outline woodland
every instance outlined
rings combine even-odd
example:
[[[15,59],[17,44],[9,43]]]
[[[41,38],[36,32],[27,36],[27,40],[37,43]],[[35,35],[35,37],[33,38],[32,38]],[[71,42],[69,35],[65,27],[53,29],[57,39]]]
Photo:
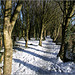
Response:
[[[52,39],[55,44],[60,46],[59,51],[56,56],[56,58],[60,58],[60,60],[64,63],[68,62],[72,62],[75,63],[75,1],[73,0],[40,0],[0,0],[0,65],[3,61],[3,66],[0,66],[0,75],[11,75],[12,71],[13,56],[14,52],[21,45],[16,45],[16,41],[17,42],[22,39],[23,42],[19,42],[22,43],[24,43],[24,49],[30,49],[30,47],[29,45],[33,46],[33,43],[36,41],[38,41],[37,47],[38,46],[39,46],[38,49],[39,51],[39,48],[44,47],[43,44],[44,41],[48,39]],[[34,39],[31,44],[27,43],[32,40],[32,38]],[[43,58],[39,55],[37,55],[41,58],[45,60],[44,56]],[[43,73],[41,74],[45,74],[43,69]],[[19,51],[24,51],[20,49]],[[34,45],[35,46],[36,46],[36,42]],[[12,75],[16,75],[18,74],[14,74]],[[50,42],[50,40],[48,40],[49,42]],[[42,51],[44,51],[43,48]],[[19,56],[17,52],[17,55]],[[33,70],[34,66],[32,69]],[[14,61],[16,61],[15,59]],[[19,61],[18,59],[17,61]],[[50,61],[49,59],[48,61]],[[39,75],[38,73],[37,75]],[[50,45],[49,46],[50,48]],[[54,50],[53,51],[54,53]],[[74,72],[75,74],[75,71]]]

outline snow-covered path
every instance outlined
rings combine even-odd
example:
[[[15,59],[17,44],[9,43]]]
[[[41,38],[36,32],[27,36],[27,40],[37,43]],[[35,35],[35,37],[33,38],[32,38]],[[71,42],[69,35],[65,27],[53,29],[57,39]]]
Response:
[[[58,73],[68,73],[66,74],[71,73],[75,73],[75,71],[71,71],[73,67],[73,69],[75,69],[74,65],[75,67],[75,64],[73,62],[65,63],[65,64],[61,61],[58,59],[57,60],[57,55],[60,49],[60,46],[55,44],[56,43],[53,43],[51,38],[49,37],[47,37],[45,41],[42,42],[42,47],[38,45],[39,43],[39,41],[32,41],[34,40],[28,41],[28,48],[25,48],[25,42],[23,41],[18,41],[16,44],[20,45],[17,47],[16,46],[13,52],[12,68],[12,74],[15,75],[27,75],[25,74],[29,75],[29,74],[33,75],[37,75],[44,74],[42,75],[46,74],[53,75],[51,74],[56,75],[56,74],[58,75]]]

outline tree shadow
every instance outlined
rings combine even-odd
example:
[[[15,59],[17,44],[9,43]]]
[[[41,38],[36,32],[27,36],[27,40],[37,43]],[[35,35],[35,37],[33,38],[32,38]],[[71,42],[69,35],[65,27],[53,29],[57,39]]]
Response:
[[[38,73],[41,74],[50,74],[50,72],[51,71],[47,70],[41,68],[28,63],[20,60],[19,59],[15,59],[13,58],[14,61],[18,63],[22,64],[27,67],[34,71],[38,74]]]
[[[57,44],[50,42],[52,43],[49,42],[47,43],[42,43],[45,45],[55,45]]]
[[[31,44],[33,43],[27,45],[37,46],[39,45]]]
[[[20,41],[16,42],[16,43],[25,45],[25,41],[24,43],[22,42],[18,42]],[[27,45],[39,46],[37,45],[35,45],[31,43]]]
[[[45,51],[34,48],[30,47],[28,48],[38,51],[45,53],[51,54],[52,53]]]
[[[44,48],[49,49],[53,49],[54,51],[54,47],[49,47],[45,46]]]
[[[16,47],[13,49],[17,49],[16,50],[24,52],[32,55],[36,57],[38,57],[43,60],[48,61],[56,60],[54,59],[56,58],[49,58],[45,56],[42,56],[33,52],[25,50],[21,48]],[[53,62],[54,62],[55,61],[53,61]]]
[[[52,54],[49,52],[45,51],[34,48],[30,47],[28,47],[28,48],[38,51],[45,53]],[[39,45],[29,44],[27,45],[37,46]],[[54,48],[43,47],[48,49],[52,49]],[[18,42],[16,43],[24,44],[26,43]],[[25,47],[25,46],[20,45],[20,47],[26,48]]]
[[[39,74],[46,75],[74,75],[74,73],[70,73],[58,72],[54,72],[51,70],[45,69],[41,67],[35,66],[26,62],[22,61],[19,59],[17,59],[13,58],[13,60],[17,63],[22,64],[28,68],[36,72],[36,74],[41,75]]]
[[[20,64],[22,64],[28,68],[36,72],[36,74],[41,75],[39,74],[43,74],[44,75],[44,74],[49,75],[73,75],[70,73],[66,73],[60,72],[62,73],[58,72],[54,72],[50,70],[45,69],[41,67],[35,66],[26,62],[22,61],[19,59],[15,59],[13,58],[14,61]]]

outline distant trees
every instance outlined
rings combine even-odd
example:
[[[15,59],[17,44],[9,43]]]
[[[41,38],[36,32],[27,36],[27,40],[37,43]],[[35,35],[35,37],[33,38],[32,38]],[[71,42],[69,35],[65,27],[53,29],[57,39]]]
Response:
[[[30,37],[31,34],[29,33],[33,32],[34,39],[35,38],[37,38],[35,39],[40,38],[39,43],[40,46],[42,46],[42,42],[43,32],[44,28],[48,25],[45,24],[49,23],[50,18],[49,17],[50,13],[48,12],[50,12],[49,7],[49,2],[47,1],[48,2],[44,1],[35,1],[37,2],[33,1],[24,1],[27,2],[23,4],[25,5],[22,7],[22,13],[23,23],[24,21],[23,25],[25,26],[25,30],[24,31],[26,36],[25,37],[25,42],[26,42],[25,46],[27,47],[27,42],[29,37],[30,40],[31,35]],[[46,36],[46,30],[44,33],[44,36]]]
[[[47,31],[48,29],[48,35],[50,35],[50,37],[54,40],[52,41],[57,41],[57,40],[59,36],[59,31],[61,35],[60,29],[61,29],[62,20],[64,20],[62,18],[63,16],[59,6],[57,2],[55,1],[51,1],[49,4],[50,9],[49,7],[50,11],[49,10],[50,14],[49,12],[50,16],[49,17],[50,19],[46,27],[47,29],[48,27]],[[60,38],[61,38],[61,37],[60,36]]]
[[[50,18],[51,14],[50,15],[51,10],[51,7],[50,6],[51,2],[47,1],[42,1],[44,2],[40,2],[40,27],[41,25],[40,30],[40,36],[39,45],[42,46],[42,39],[45,39],[46,33],[46,29],[49,24],[51,20],[51,16]],[[44,37],[43,35],[44,32]]]
[[[26,9],[26,14],[25,12],[26,20],[26,36],[25,40],[26,42],[25,47],[28,47],[28,36],[30,24],[30,16],[29,11],[30,13],[29,8],[30,10],[30,6],[29,3],[30,5],[29,1],[26,1],[27,4]]]
[[[32,10],[30,12],[31,7],[30,9],[31,3],[30,5],[31,1],[27,0],[29,1],[24,1],[23,6],[21,11],[22,13],[22,20],[21,20],[23,23],[23,30],[22,28],[23,32],[23,37],[25,41],[25,47],[28,47],[28,43],[29,35],[30,25],[30,21],[31,17],[30,19],[30,14]]]

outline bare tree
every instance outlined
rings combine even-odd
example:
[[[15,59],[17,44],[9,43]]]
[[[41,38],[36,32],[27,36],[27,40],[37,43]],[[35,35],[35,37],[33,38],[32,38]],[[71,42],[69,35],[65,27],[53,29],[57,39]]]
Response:
[[[64,0],[66,1],[62,1],[63,7],[61,6],[60,2],[58,2],[62,12],[63,12],[63,18],[62,31],[62,41],[61,48],[59,52],[58,56],[60,56],[60,57],[64,62],[67,61],[66,54],[67,47],[68,41],[67,37],[66,36],[66,32],[69,25],[71,19],[74,15],[73,12],[74,14],[75,1],[70,1]]]
[[[17,18],[22,6],[22,1],[21,0],[17,2],[17,4],[14,11],[12,15],[11,16],[12,2],[11,0],[6,0],[5,3],[5,9],[4,22],[4,31],[3,29],[4,35],[4,50],[5,48],[4,55],[4,63],[3,74],[6,75],[11,75],[12,65],[12,56],[13,52],[12,47],[12,41],[11,37],[13,29],[14,26]]]

